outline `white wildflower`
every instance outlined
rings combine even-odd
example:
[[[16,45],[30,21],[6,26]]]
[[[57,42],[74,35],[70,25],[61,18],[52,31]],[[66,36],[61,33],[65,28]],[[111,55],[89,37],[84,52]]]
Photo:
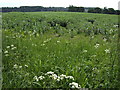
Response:
[[[94,36],[90,37],[93,38],[94,38]]]
[[[88,52],[86,51],[88,50],[83,50],[84,53]]]
[[[16,69],[18,68],[18,65],[16,64],[12,67]]]
[[[44,43],[46,43],[50,41],[52,39],[50,38],[44,41]]]
[[[96,57],[98,55],[93,55],[90,57]]]
[[[100,44],[97,44],[93,47],[98,48]]]
[[[113,29],[110,29],[109,31],[110,35],[113,31]]]
[[[28,67],[28,65],[25,65],[25,67]]]
[[[9,52],[7,51],[3,52],[6,54]]]
[[[69,86],[71,86],[71,88],[81,88],[81,87],[78,83],[74,82],[70,83],[69,82]]]
[[[22,68],[22,66],[19,66],[19,68]]]
[[[52,74],[51,77],[55,80],[56,80],[58,76],[56,74]]]
[[[13,47],[12,49],[11,47],[11,50],[15,50],[16,48],[17,47]]]
[[[102,40],[105,42],[108,40],[105,38]]]
[[[110,50],[109,49],[105,49],[106,54],[107,53],[110,53]]]
[[[118,27],[118,25],[114,25],[113,27]]]
[[[5,47],[8,48],[10,48],[10,46]]]
[[[37,77],[41,80],[42,80],[46,77],[42,76]]]
[[[51,71],[50,71],[46,73],[46,75],[53,74],[55,73]]]
[[[76,88],[74,85],[70,88]]]
[[[60,41],[57,41],[58,44]]]
[[[73,80],[74,80],[74,77],[72,76],[67,76],[65,77]]]
[[[98,67],[96,67],[92,68],[93,71],[98,69],[96,68]]]
[[[66,77],[66,75],[62,74],[61,73],[60,77]]]
[[[67,77],[65,76],[67,75],[62,74],[60,76],[61,81],[62,80]]]
[[[59,80],[61,79],[58,75],[57,80],[57,81],[61,81]]]
[[[44,42],[42,45],[41,43],[41,46],[45,46]]]
[[[14,45],[11,45],[11,47],[14,47]]]
[[[39,81],[38,77],[36,76],[34,76],[33,80],[38,81]]]
[[[14,50],[14,48],[11,48],[11,50]]]

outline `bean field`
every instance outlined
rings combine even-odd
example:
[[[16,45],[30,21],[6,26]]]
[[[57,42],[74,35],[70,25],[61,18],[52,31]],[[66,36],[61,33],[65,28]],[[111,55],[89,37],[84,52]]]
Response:
[[[3,88],[115,88],[118,81],[117,79],[118,75],[118,59],[117,55],[118,51],[117,50],[118,28],[118,15],[95,14],[89,13],[67,12],[11,12],[7,13],[2,13],[2,39],[3,51],[2,55],[3,59],[2,61],[3,67],[2,73],[3,79]]]

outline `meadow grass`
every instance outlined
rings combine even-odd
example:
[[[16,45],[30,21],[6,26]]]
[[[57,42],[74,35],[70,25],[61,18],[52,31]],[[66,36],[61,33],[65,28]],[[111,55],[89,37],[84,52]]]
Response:
[[[118,69],[117,62],[118,64],[117,55],[117,24],[118,24],[117,15],[93,14],[82,13],[60,12],[23,12],[25,13],[17,12],[10,13],[3,13],[3,71],[3,88],[32,88],[30,87],[39,88],[115,88],[117,83],[118,83],[117,79]],[[94,23],[89,22],[90,20],[94,20]]]

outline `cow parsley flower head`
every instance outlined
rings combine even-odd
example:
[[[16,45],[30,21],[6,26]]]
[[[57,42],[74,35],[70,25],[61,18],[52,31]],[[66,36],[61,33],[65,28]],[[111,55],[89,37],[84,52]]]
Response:
[[[8,48],[10,48],[10,46],[5,47]]]
[[[12,67],[16,69],[18,68],[18,65],[16,64]]]
[[[109,49],[105,49],[106,54],[107,53],[110,53],[110,50]]]
[[[50,71],[46,73],[46,75],[50,74],[54,74],[54,72]]]
[[[42,76],[37,77],[41,80],[42,80],[46,77]]]
[[[78,83],[74,82],[70,83],[69,82],[69,86],[71,86],[71,88],[81,88],[81,87]]]
[[[105,42],[108,40],[105,38],[102,40]]]
[[[97,44],[93,47],[98,48],[100,44]]]
[[[7,51],[3,52],[6,54],[9,52]]]
[[[14,47],[13,43],[11,46],[12,47]]]
[[[83,50],[84,53],[88,52],[86,51],[88,50]]]
[[[25,67],[28,67],[28,65],[25,65]]]
[[[19,66],[19,68],[22,68],[22,66]]]
[[[74,80],[74,77],[72,76],[67,76],[65,77],[73,80]]]
[[[38,81],[39,81],[39,78],[36,76],[34,76],[33,80]]]
[[[58,44],[60,41],[57,41]]]
[[[51,77],[55,80],[56,80],[58,76],[55,74],[53,74],[49,77]]]

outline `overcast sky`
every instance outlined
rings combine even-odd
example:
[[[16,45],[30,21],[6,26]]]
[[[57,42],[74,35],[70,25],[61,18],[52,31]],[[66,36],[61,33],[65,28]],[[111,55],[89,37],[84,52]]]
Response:
[[[47,7],[51,6],[52,8],[52,6],[57,7],[68,7],[70,5],[78,6],[89,7],[98,7],[102,8],[106,7],[109,8],[113,8],[117,10],[118,8],[118,4],[119,0],[0,0],[0,7],[12,7],[27,6],[42,6]]]

